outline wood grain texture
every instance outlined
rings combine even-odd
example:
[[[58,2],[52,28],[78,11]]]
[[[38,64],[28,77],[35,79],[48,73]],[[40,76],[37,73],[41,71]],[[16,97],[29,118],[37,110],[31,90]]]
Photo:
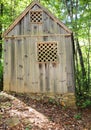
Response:
[[[3,81],[4,85],[4,89],[5,91],[9,91],[10,89],[9,82],[8,71],[9,73],[8,69],[8,65],[9,67],[8,62],[8,56],[9,58],[8,53],[8,46],[9,40],[4,40],[4,73],[3,71],[4,75],[3,73],[4,83]]]
[[[69,92],[74,92],[74,80],[73,53],[72,48],[71,33],[69,29],[55,18],[51,13],[47,11],[37,3],[36,5],[32,4],[31,6],[27,7],[26,11],[22,13],[20,17],[16,19],[12,26],[7,30],[5,34],[4,55],[4,90],[9,91],[23,92],[38,93],[52,93],[56,94],[57,93],[61,94]],[[31,17],[31,11],[33,12],[37,12],[41,10],[42,12],[42,22],[40,25],[36,19],[35,18],[35,22],[31,22],[32,15]],[[38,60],[38,55],[40,50],[41,57],[41,61]],[[41,48],[39,50],[38,45],[39,43]],[[35,15],[36,13],[32,14]],[[34,16],[33,19],[34,21]]]

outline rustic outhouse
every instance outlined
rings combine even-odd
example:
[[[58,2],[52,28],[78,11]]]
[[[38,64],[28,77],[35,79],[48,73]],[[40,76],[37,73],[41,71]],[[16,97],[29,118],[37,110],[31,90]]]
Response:
[[[51,94],[55,95],[56,94],[62,95],[67,94],[74,94],[74,75],[73,54],[72,32],[60,21],[49,11],[38,2],[32,2],[20,15],[10,26],[5,32],[4,35],[4,90],[7,91],[11,91],[27,93],[42,93],[51,95]]]

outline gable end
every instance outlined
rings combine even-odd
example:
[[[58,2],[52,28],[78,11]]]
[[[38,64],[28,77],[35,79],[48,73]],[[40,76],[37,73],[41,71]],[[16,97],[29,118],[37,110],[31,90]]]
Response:
[[[3,38],[4,37],[15,27],[26,14],[30,11],[31,12],[30,10],[36,5],[39,6],[40,9],[42,10],[48,15],[57,23],[67,32],[71,34],[73,32],[69,29],[57,18],[48,10],[44,7],[37,1],[35,2],[33,2],[28,6],[26,8],[17,18],[9,27],[3,34]],[[39,23],[41,21],[40,19]],[[34,22],[36,21],[31,21]]]

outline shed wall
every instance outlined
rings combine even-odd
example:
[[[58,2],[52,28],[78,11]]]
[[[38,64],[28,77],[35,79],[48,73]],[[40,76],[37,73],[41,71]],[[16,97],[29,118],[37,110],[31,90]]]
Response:
[[[4,90],[11,91],[22,92],[43,93],[47,92],[52,93],[62,93],[73,92],[74,90],[73,64],[72,47],[72,43],[70,34],[62,27],[56,21],[56,19],[54,19],[50,16],[44,11],[43,12],[43,21],[40,25],[35,23],[31,24],[30,19],[31,19],[30,14],[30,10],[20,21],[8,34],[5,40],[4,51]],[[37,43],[40,42],[49,42],[47,41],[53,42],[57,42],[58,50],[58,61],[55,63],[49,62],[51,63],[38,63],[37,56]],[[41,9],[39,6],[35,5],[31,10]]]
[[[7,51],[3,52],[5,53],[5,57],[4,62],[5,60],[4,77],[4,82],[5,88],[3,89],[7,90],[21,92],[51,92],[56,93],[54,92],[61,93],[65,93],[68,91],[67,84],[67,79],[66,62],[66,58],[67,58],[65,54],[66,51],[65,46],[65,37],[63,36],[59,37],[55,37],[55,41],[57,41],[58,45],[58,62],[56,63],[43,63],[39,64],[37,60],[37,42],[42,41],[43,41],[43,38],[37,38],[33,37],[23,38],[15,38],[6,40],[5,49]],[[68,79],[71,84],[70,84],[72,87],[72,79]],[[51,41],[49,36],[47,40],[52,42],[52,38]],[[54,39],[53,40],[54,42]]]

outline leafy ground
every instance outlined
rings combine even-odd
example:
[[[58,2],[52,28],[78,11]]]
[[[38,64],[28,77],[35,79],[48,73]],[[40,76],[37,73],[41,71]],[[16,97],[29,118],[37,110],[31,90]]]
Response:
[[[62,107],[62,106],[55,103],[54,101],[50,100],[37,100],[29,98],[29,97],[22,94],[23,95],[15,95],[17,94],[10,95],[3,92],[1,92],[0,95],[0,130],[91,130],[91,111],[90,109],[86,109],[84,110],[80,113],[78,113],[78,111],[72,108],[68,108]]]

